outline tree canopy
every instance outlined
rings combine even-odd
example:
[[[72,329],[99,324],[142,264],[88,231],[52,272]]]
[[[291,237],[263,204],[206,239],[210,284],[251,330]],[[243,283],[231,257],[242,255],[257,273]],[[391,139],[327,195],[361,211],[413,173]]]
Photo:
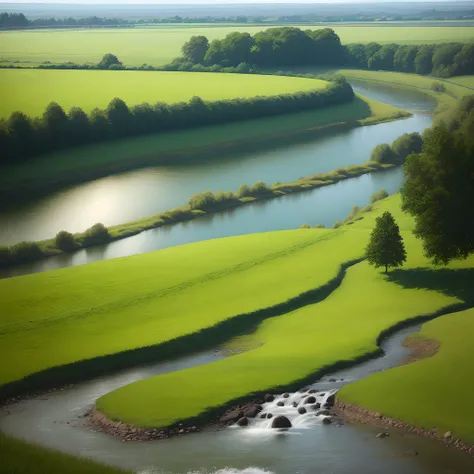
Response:
[[[386,211],[383,215],[376,218],[376,225],[371,234],[370,240],[366,250],[366,255],[368,262],[376,268],[385,267],[385,272],[387,272],[388,268],[401,266],[406,260],[406,253],[403,240],[400,234],[399,228],[390,212]]]

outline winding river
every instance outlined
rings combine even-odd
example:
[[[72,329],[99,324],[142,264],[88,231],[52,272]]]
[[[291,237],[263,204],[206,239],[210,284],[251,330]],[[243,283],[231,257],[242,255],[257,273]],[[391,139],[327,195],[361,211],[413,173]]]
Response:
[[[106,393],[131,382],[155,375],[211,362],[225,356],[223,352],[212,350],[173,361],[145,366],[110,375],[0,409],[0,429],[8,434],[50,447],[145,474],[312,474],[316,473],[349,474],[359,473],[370,474],[461,474],[472,472],[473,460],[467,455],[448,449],[438,442],[392,430],[389,438],[381,440],[375,438],[376,428],[354,424],[325,426],[321,423],[301,424],[284,433],[260,427],[216,429],[208,429],[198,434],[142,443],[125,443],[104,433],[92,431],[85,422],[84,414],[93,407],[96,399]],[[414,326],[400,331],[383,342],[384,356],[324,377],[311,387],[327,392],[347,383],[399,364],[410,352],[401,345],[405,337],[420,327]],[[329,382],[334,377],[338,382]]]
[[[432,119],[429,114],[418,112],[433,110],[434,104],[430,98],[415,91],[403,91],[380,85],[367,87],[354,82],[354,89],[362,94],[408,110],[417,111],[412,118],[339,132],[302,143],[251,153],[242,153],[185,166],[156,166],[111,176],[73,187],[0,214],[0,245],[15,243],[24,240],[38,240],[52,237],[60,230],[81,231],[97,222],[109,225],[121,223],[160,212],[184,204],[191,194],[205,190],[237,190],[242,183],[251,184],[260,179],[268,183],[286,181],[321,172],[328,172],[340,166],[363,163],[368,160],[372,148],[379,143],[390,142],[405,132],[422,131],[431,125]],[[348,215],[353,205],[368,205],[370,195],[383,188],[391,194],[399,190],[403,177],[402,169],[393,169],[341,182],[335,185],[270,201],[265,201],[169,227],[151,230],[127,239],[26,265],[0,270],[0,277],[14,276],[93,262],[99,260],[130,255],[202,240],[251,233],[297,228],[304,223],[331,226]]]

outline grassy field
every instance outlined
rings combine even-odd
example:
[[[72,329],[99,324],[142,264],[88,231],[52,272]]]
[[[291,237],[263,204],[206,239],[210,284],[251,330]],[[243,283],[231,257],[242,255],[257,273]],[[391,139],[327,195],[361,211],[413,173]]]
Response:
[[[72,61],[77,63],[90,62],[97,63],[106,52],[115,53],[127,65],[140,65],[144,63],[155,65],[162,65],[168,63],[180,54],[180,47],[193,35],[206,35],[210,40],[223,38],[227,34],[233,31],[244,31],[253,34],[267,28],[266,26],[242,26],[235,25],[222,27],[196,27],[168,26],[152,28],[119,29],[45,30],[0,32],[0,60],[27,62],[31,65],[45,61],[58,62]],[[474,40],[474,31],[473,27],[373,26],[336,26],[328,24],[324,26],[304,26],[303,29],[320,29],[326,27],[333,27],[343,43],[370,42],[415,44],[451,42],[466,42]]]
[[[345,387],[340,393],[340,397],[347,402],[358,404],[397,419],[401,419],[414,425],[428,429],[437,428],[440,435],[451,430],[454,436],[474,443],[474,406],[472,402],[472,395],[474,388],[474,347],[472,343],[472,334],[474,334],[474,308],[466,311],[443,317],[425,324],[419,334],[424,338],[438,340],[441,344],[439,352],[431,358],[425,359],[412,364],[376,374]],[[445,284],[449,282],[448,277],[438,283]]]
[[[190,130],[151,135],[78,148],[47,155],[24,164],[3,169],[0,178],[0,188],[16,187],[22,183],[29,183],[33,186],[38,183],[59,182],[72,176],[87,176],[92,172],[96,173],[102,169],[109,175],[111,171],[136,167],[144,163],[151,164],[159,164],[166,158],[179,159],[181,154],[189,155],[190,151],[208,156],[220,148],[231,147],[242,148],[246,143],[256,140],[269,142],[297,132],[314,131],[319,127],[333,123],[359,121],[362,125],[392,119],[401,113],[400,109],[359,96],[351,102],[324,109],[244,121]]]
[[[115,468],[101,465],[89,460],[76,457],[34,445],[29,444],[0,434],[0,456],[2,464],[0,469],[3,474],[63,474],[67,472],[69,474],[123,474],[126,472]]]
[[[0,357],[10,360],[0,367],[0,385],[43,369],[92,357],[160,343],[204,328],[236,315],[253,311],[279,303],[325,283],[337,274],[340,264],[360,255],[365,238],[348,240],[348,232],[294,230],[202,242],[122,259],[114,259],[96,263],[0,281],[0,298],[3,310],[0,319]]]
[[[325,88],[329,84],[324,81],[300,78],[256,75],[208,73],[133,71],[41,70],[0,69],[0,89],[3,97],[0,103],[0,118],[5,118],[15,111],[20,111],[32,116],[41,115],[49,103],[54,101],[60,104],[66,110],[74,106],[79,106],[89,113],[94,107],[105,108],[114,97],[120,97],[130,106],[144,102],[155,103],[159,101],[170,103],[189,100],[192,96],[198,96],[205,100],[232,99],[238,97],[270,96]]]
[[[349,269],[340,287],[324,301],[263,322],[252,336],[240,338],[232,343],[233,347],[257,347],[249,352],[207,365],[151,378],[126,386],[99,399],[97,407],[112,418],[147,427],[162,426],[197,415],[209,407],[218,406],[253,392],[264,391],[278,385],[287,385],[339,360],[350,360],[375,350],[377,336],[385,329],[397,323],[420,315],[429,314],[463,300],[461,289],[467,290],[474,279],[457,281],[459,292],[455,294],[445,290],[423,285],[423,274],[418,287],[407,287],[399,282],[420,268],[429,274],[436,274],[436,270],[424,259],[420,242],[411,235],[411,219],[404,217],[399,219],[408,252],[408,262],[401,270],[388,276],[363,262]],[[374,210],[350,226],[345,226],[344,236],[354,250],[362,250],[361,244],[366,244],[375,217],[387,208],[400,217],[399,195],[379,203]],[[454,263],[447,267],[463,274],[466,268],[474,268],[474,257],[469,260]],[[315,256],[315,273],[320,269],[321,247]],[[212,385],[200,384],[199,380],[213,380]],[[328,231],[330,235],[337,235],[336,231]],[[319,231],[307,229],[308,234]]]

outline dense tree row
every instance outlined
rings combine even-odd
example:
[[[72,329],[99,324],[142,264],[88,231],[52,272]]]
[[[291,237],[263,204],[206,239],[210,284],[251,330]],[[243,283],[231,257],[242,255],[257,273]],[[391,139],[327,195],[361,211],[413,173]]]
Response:
[[[210,41],[204,36],[194,36],[182,46],[182,58],[178,58],[175,63],[199,64],[205,66],[237,66],[244,63],[263,68],[272,67],[320,65],[333,65],[375,70],[383,70],[424,74],[431,74],[441,77],[449,77],[455,75],[474,74],[474,44],[453,43],[436,45],[403,45],[391,44],[383,45],[376,43],[342,45],[338,36],[331,28],[316,30],[303,30],[292,27],[270,28],[252,36],[248,33],[232,32],[223,39]]]
[[[193,128],[208,125],[321,108],[349,101],[353,98],[353,91],[350,85],[343,80],[329,84],[326,89],[275,96],[215,101],[204,101],[198,97],[194,97],[188,102],[169,104],[160,102],[154,105],[146,103],[128,107],[124,101],[118,98],[113,99],[105,110],[96,108],[88,116],[80,107],[74,107],[67,113],[56,103],[49,104],[41,117],[32,119],[21,112],[15,112],[6,120],[0,121],[0,148],[2,152],[1,159],[3,164],[23,161],[40,153],[49,152],[89,143],[153,133]]]
[[[409,155],[405,167],[405,183],[402,191],[403,209],[415,217],[415,226],[414,233],[423,240],[425,254],[436,264],[445,264],[453,259],[465,258],[474,252],[474,167],[474,96],[469,96],[462,100],[458,109],[446,123],[442,123],[426,130],[423,136],[423,147],[421,153]]]

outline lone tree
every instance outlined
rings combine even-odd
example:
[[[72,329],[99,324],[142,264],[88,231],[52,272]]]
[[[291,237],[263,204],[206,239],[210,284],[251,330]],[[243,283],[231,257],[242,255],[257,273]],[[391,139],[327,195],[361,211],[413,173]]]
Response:
[[[390,212],[384,212],[384,214],[376,219],[376,225],[371,234],[370,241],[366,249],[366,255],[368,262],[376,268],[385,267],[385,273],[387,273],[389,267],[397,267],[402,265],[406,260],[406,253],[403,241],[399,231],[399,228]]]
[[[99,69],[108,69],[114,66],[118,67],[117,66],[121,67],[122,66],[122,62],[120,62],[117,56],[113,54],[109,53],[108,53],[103,56],[103,57],[98,66]]]
[[[192,36],[182,47],[182,53],[184,58],[194,64],[202,64],[206,53],[209,48],[209,42],[206,36]]]

